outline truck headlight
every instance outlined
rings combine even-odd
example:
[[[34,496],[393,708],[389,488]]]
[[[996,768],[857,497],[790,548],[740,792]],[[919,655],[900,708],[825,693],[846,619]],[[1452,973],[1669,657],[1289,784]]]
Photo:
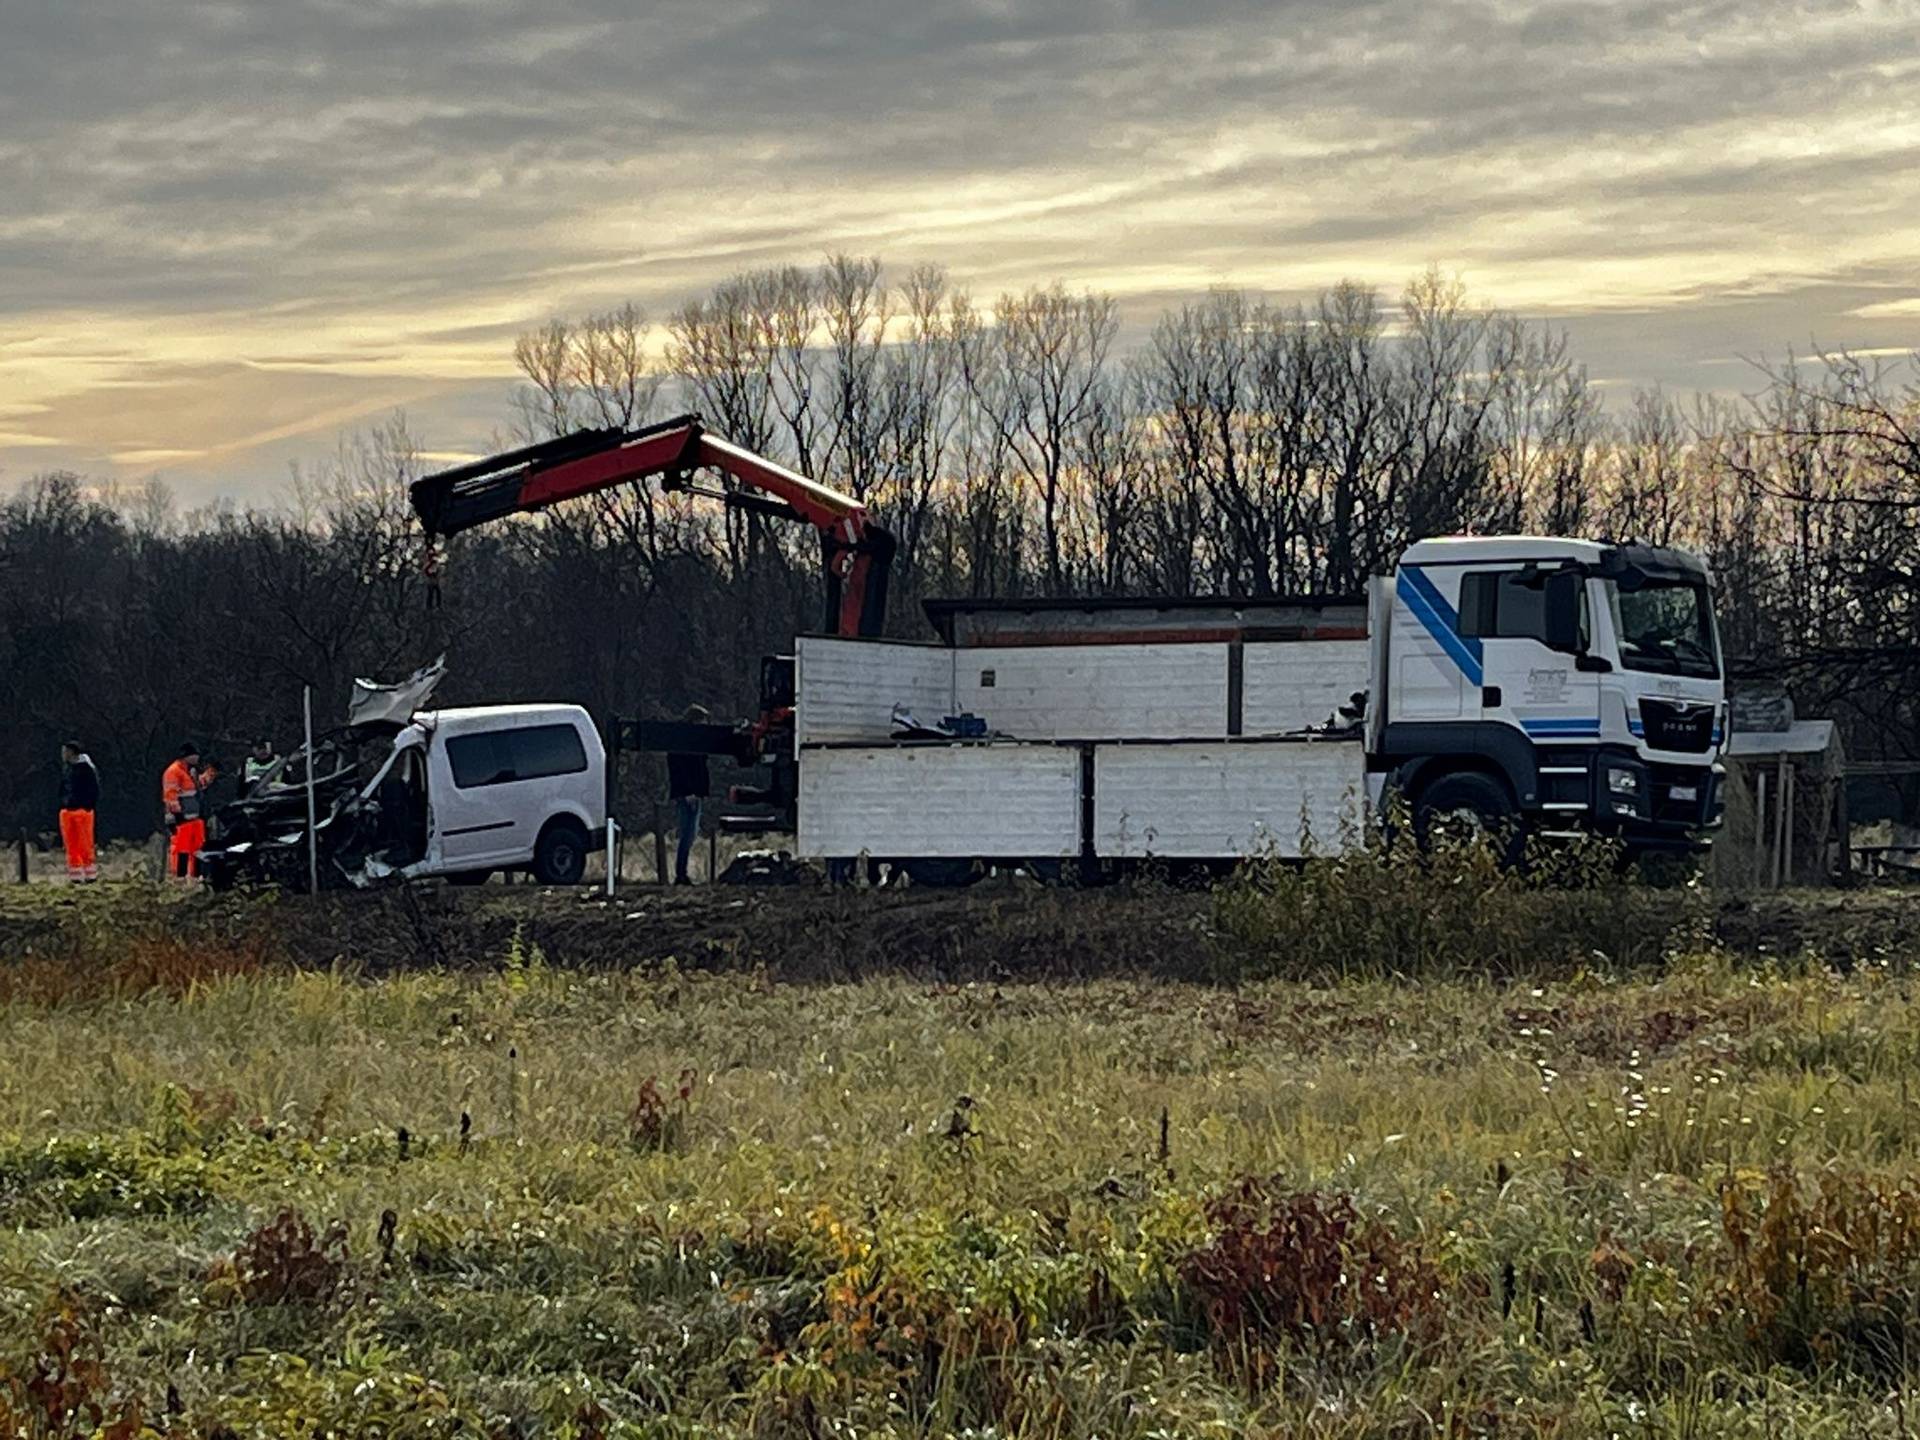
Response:
[[[1636,771],[1618,768],[1609,768],[1607,775],[1608,790],[1616,796],[1635,797],[1640,793],[1639,775]]]

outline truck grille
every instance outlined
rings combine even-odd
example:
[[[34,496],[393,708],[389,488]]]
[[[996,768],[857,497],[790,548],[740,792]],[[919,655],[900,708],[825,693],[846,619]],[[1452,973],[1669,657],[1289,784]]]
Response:
[[[1711,704],[1686,704],[1646,698],[1641,700],[1640,707],[1645,741],[1654,749],[1690,753],[1704,753],[1712,747],[1715,707]]]

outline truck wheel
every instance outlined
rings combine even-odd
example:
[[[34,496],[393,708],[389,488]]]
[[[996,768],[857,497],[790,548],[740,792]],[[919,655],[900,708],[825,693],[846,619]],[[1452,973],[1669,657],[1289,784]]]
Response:
[[[1422,846],[1429,844],[1437,835],[1460,839],[1488,836],[1506,837],[1501,851],[1508,862],[1518,859],[1520,836],[1517,811],[1504,786],[1491,777],[1478,772],[1465,771],[1441,776],[1422,791],[1414,812],[1416,834]]]
[[[587,837],[577,824],[569,821],[557,821],[549,824],[537,840],[532,868],[536,880],[545,885],[569,886],[579,884],[584,876],[588,847]]]

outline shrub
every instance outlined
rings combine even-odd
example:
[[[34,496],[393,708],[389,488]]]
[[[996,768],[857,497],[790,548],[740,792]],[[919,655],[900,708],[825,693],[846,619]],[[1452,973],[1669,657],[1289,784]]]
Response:
[[[297,1211],[286,1210],[250,1234],[230,1258],[217,1264],[212,1279],[216,1290],[228,1292],[248,1305],[324,1304],[338,1296],[346,1280],[347,1258],[345,1227],[337,1223],[318,1238],[310,1224]]]
[[[678,1149],[684,1141],[697,1074],[690,1066],[680,1072],[671,1097],[662,1091],[657,1076],[650,1076],[642,1083],[628,1117],[629,1140],[640,1150],[654,1152]]]
[[[104,1440],[133,1440],[144,1432],[138,1405],[114,1399],[98,1338],[85,1318],[83,1308],[73,1296],[61,1295],[44,1311],[38,1351],[16,1374],[0,1367],[0,1435],[39,1437],[100,1437]]]
[[[1386,1336],[1426,1337],[1438,1323],[1441,1282],[1437,1270],[1382,1222],[1362,1216],[1349,1195],[1293,1191],[1277,1176],[1244,1178],[1209,1204],[1206,1213],[1212,1239],[1181,1257],[1176,1270],[1182,1287],[1199,1303],[1211,1339],[1223,1363],[1253,1390],[1263,1388],[1278,1377],[1281,1355],[1290,1350],[1303,1351],[1326,1363],[1361,1355]]]
[[[1780,1169],[1765,1180],[1763,1201],[1752,1178],[1735,1178],[1722,1185],[1720,1281],[1716,1307],[1742,1324],[1743,1338],[1772,1359],[1808,1369],[1828,1362],[1856,1369],[1887,1371],[1903,1365],[1916,1287],[1920,1285],[1920,1191],[1910,1179],[1894,1185],[1859,1175],[1825,1172],[1809,1187],[1790,1170]]]
[[[1658,962],[1677,938],[1692,932],[1702,918],[1698,892],[1645,887],[1622,874],[1615,851],[1596,842],[1537,852],[1519,868],[1505,863],[1502,842],[1492,837],[1437,838],[1423,850],[1403,827],[1357,833],[1340,855],[1313,856],[1308,862],[1254,861],[1216,893],[1214,916],[1226,971],[1235,976],[1489,973],[1504,976],[1592,964],[1596,957],[1627,967]]]

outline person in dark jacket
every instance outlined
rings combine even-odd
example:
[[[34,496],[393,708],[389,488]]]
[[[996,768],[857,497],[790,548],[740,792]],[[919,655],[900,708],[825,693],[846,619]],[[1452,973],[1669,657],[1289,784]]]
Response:
[[[678,841],[674,884],[689,884],[688,863],[699,830],[703,800],[709,795],[710,781],[707,758],[705,754],[670,753],[667,760],[670,795],[675,807],[678,832]],[[692,705],[685,711],[684,720],[691,724],[705,723],[710,716],[704,706]]]
[[[99,781],[96,768],[77,740],[70,739],[62,744],[63,767],[59,801],[59,822],[66,855],[69,883],[90,883],[98,879],[95,839],[95,816],[100,794]]]

